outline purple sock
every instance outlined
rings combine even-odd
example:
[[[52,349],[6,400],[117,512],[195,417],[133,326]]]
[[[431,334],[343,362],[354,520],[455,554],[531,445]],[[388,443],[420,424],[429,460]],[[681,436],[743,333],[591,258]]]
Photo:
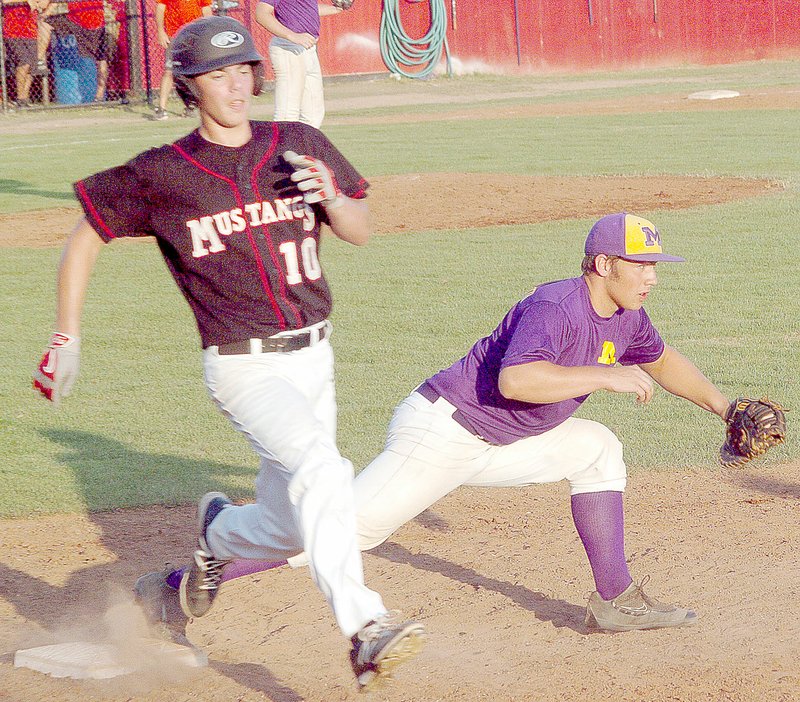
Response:
[[[167,585],[177,590],[179,587],[180,583],[184,570],[183,568],[172,571],[167,577],[166,580]]]
[[[279,567],[287,564],[287,561],[245,560],[235,560],[223,569],[222,576],[220,580],[220,584],[233,579]],[[177,569],[169,574],[166,579],[166,584],[175,589],[179,588],[183,574],[188,567]]]
[[[604,600],[610,600],[622,593],[632,582],[625,558],[624,541],[623,493],[615,491],[575,494],[571,499],[573,520],[587,554],[593,574],[597,591]]]
[[[265,571],[288,564],[287,561],[247,560],[234,560],[224,568],[220,582],[223,583],[233,579]]]

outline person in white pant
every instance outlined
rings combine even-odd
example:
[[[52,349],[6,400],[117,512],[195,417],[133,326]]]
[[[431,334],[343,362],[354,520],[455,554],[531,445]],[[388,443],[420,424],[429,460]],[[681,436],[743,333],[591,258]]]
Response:
[[[605,216],[596,222],[587,236],[581,276],[543,284],[511,308],[491,334],[477,341],[461,359],[427,379],[397,406],[389,426],[385,448],[354,480],[358,543],[362,550],[376,547],[402,525],[460,486],[507,487],[568,481],[573,520],[586,552],[596,587],[586,607],[586,628],[621,631],[693,625],[699,618],[692,609],[658,602],[643,591],[647,576],[637,583],[632,580],[625,553],[623,495],[627,483],[622,444],[610,429],[596,421],[572,416],[592,392],[600,390],[633,395],[642,405],[652,400],[655,384],[724,420],[730,401],[690,360],[664,342],[643,307],[657,283],[656,266],[659,262],[684,260],[664,252],[659,231],[647,219],[624,212]],[[232,565],[220,580],[224,581],[279,564],[245,562]],[[311,554],[300,554],[287,560],[294,568],[306,564]]]
[[[343,12],[341,8],[311,0],[262,0],[256,5],[255,20],[273,35],[269,47],[269,53],[275,78],[275,101],[274,120],[279,121],[299,121],[319,128],[323,122],[325,111],[322,72],[316,47],[320,33],[320,17]]]
[[[68,395],[78,371],[82,309],[94,263],[103,244],[121,237],[154,235],[171,273],[194,313],[201,339],[206,387],[220,410],[248,439],[260,459],[255,505],[235,506],[220,492],[206,493],[198,505],[198,549],[180,581],[181,606],[187,616],[201,616],[211,605],[223,566],[231,558],[285,558],[305,549],[311,562],[311,575],[329,603],[343,634],[351,640],[351,662],[359,685],[373,686],[421,648],[423,627],[387,611],[379,594],[366,587],[356,536],[351,464],[339,454],[335,441],[334,360],[329,340],[331,297],[317,254],[322,224],[347,243],[364,245],[372,234],[365,198],[368,183],[322,133],[306,124],[250,121],[250,97],[260,94],[263,63],[246,28],[233,18],[211,16],[185,24],[172,40],[171,57],[176,89],[187,107],[199,107],[200,128],[171,144],[144,152],[124,165],[99,172],[75,184],[75,191],[85,213],[65,246],[58,277],[56,330],[34,376],[34,387],[53,403]],[[150,573],[136,582],[139,596],[170,587],[167,573]]]

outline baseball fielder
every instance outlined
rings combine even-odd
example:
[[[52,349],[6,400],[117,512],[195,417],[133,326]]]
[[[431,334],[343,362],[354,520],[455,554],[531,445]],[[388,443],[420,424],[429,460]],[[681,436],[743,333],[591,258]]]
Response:
[[[570,487],[572,515],[589,560],[596,586],[586,609],[586,626],[615,631],[692,625],[698,617],[691,609],[659,603],[642,590],[647,578],[636,584],[630,576],[624,550],[623,492],[627,483],[622,444],[606,426],[572,415],[595,390],[632,394],[640,404],[651,401],[654,381],[668,391],[724,418],[729,401],[689,360],[664,342],[642,307],[657,282],[656,263],[684,259],[664,253],[660,235],[653,223],[632,214],[616,213],[597,220],[587,236],[581,276],[542,285],[511,308],[492,334],[478,341],[463,358],[425,381],[398,406],[389,426],[385,450],[359,475],[355,486],[361,547],[371,548],[457,486],[519,486],[568,480]]]
[[[621,443],[608,428],[594,421],[572,416],[593,391],[633,394],[640,404],[652,400],[654,383],[726,420],[731,412],[728,400],[690,361],[663,341],[642,306],[657,283],[656,263],[684,260],[664,253],[660,235],[653,223],[632,214],[618,213],[601,218],[588,233],[580,277],[544,284],[513,306],[493,332],[476,343],[463,358],[426,380],[399,404],[389,425],[385,450],[358,475],[354,483],[360,547],[365,550],[379,545],[403,524],[461,485],[509,487],[568,480],[573,518],[587,554],[597,590],[589,598],[585,620],[588,627],[617,631],[691,625],[698,617],[691,609],[659,603],[642,590],[647,578],[635,584],[629,572],[624,551],[623,492],[627,483]],[[288,560],[293,565],[302,565],[305,555]]]
[[[364,196],[367,183],[319,130],[300,123],[267,123],[248,120],[251,97],[259,93],[262,79],[261,60],[245,27],[229,17],[208,17],[186,24],[173,39],[171,58],[177,89],[185,104],[199,106],[200,128],[175,143],[149,150],[125,164],[79,181],[74,188],[85,214],[66,244],[58,274],[57,329],[37,371],[33,385],[53,403],[68,395],[78,370],[81,312],[91,272],[102,244],[123,236],[154,235],[172,275],[194,313],[202,342],[205,383],[215,404],[248,439],[260,459],[255,504],[237,507],[220,493],[209,493],[198,507],[199,547],[185,576],[185,610],[201,613],[211,604],[223,563],[232,558],[282,559],[306,549],[313,579],[328,601],[344,635],[352,639],[351,660],[359,683],[372,686],[420,648],[423,627],[388,613],[379,595],[366,587],[356,538],[351,464],[340,455],[335,443],[335,398],[329,316],[331,299],[318,256],[321,224],[327,224],[337,237],[354,244],[365,244],[371,232]]]

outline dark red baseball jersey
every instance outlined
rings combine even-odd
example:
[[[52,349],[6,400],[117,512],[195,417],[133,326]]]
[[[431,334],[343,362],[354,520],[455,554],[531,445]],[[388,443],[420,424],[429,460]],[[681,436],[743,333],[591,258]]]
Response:
[[[365,198],[368,183],[319,130],[299,122],[251,122],[253,138],[243,147],[228,147],[208,142],[196,131],[172,144],[148,150],[123,165],[99,173],[76,183],[74,189],[90,223],[105,242],[124,236],[154,236],[174,278],[195,314],[203,347],[268,336],[281,331],[301,328],[328,318],[332,298],[319,261],[320,224],[327,221],[324,207],[305,205],[300,191],[290,178],[293,169],[281,158],[286,149],[321,159],[331,168],[342,192],[352,198]]]

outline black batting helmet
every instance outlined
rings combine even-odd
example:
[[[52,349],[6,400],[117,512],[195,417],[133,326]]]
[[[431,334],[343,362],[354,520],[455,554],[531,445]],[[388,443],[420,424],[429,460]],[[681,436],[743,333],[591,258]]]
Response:
[[[252,64],[255,79],[253,95],[260,94],[263,83],[262,57],[256,49],[251,35],[245,26],[233,18],[225,16],[211,16],[197,19],[183,26],[171,41],[166,67],[172,71],[177,91],[187,106],[197,105],[198,95],[192,77],[237,64]]]

